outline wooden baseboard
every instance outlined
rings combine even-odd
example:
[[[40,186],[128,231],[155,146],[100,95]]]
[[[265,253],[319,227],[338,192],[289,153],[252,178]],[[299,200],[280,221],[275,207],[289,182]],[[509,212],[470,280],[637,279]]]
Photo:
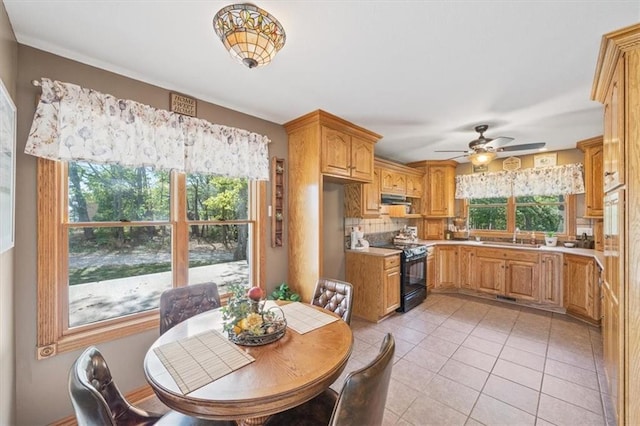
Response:
[[[126,394],[125,397],[132,405],[136,405],[154,395],[152,388],[148,385],[139,388],[134,390]],[[75,415],[72,415],[56,421],[49,424],[49,426],[77,426],[77,421]]]

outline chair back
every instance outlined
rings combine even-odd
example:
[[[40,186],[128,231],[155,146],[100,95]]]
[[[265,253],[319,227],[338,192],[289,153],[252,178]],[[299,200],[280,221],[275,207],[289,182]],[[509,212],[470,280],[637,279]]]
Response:
[[[126,400],[113,381],[110,371],[104,358],[97,348],[89,346],[74,363],[69,373],[69,392],[79,426],[108,425],[152,425],[161,417],[130,405]]]
[[[216,283],[204,283],[168,289],[161,294],[159,310],[160,312],[160,333],[161,335],[179,323],[200,313],[217,308],[221,306],[220,299]]]
[[[347,282],[331,279],[323,278],[319,278],[316,284],[312,304],[323,308],[338,314],[349,325],[351,316],[353,302],[353,288],[351,284]]]
[[[395,348],[395,342],[392,334],[388,333],[383,340],[380,352],[370,364],[363,368],[350,373],[346,378],[331,417],[329,425],[334,426],[339,426],[381,425],[384,413],[392,367]]]

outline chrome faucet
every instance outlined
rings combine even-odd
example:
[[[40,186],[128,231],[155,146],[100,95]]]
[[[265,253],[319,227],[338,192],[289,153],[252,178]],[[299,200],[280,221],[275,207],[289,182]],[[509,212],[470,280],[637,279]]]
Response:
[[[518,227],[516,227],[513,235],[512,242],[515,244],[517,241],[517,235],[519,231],[520,231]]]

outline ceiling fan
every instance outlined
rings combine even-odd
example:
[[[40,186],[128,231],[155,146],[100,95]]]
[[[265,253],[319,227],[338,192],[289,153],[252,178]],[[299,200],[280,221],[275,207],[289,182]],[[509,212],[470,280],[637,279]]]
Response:
[[[464,154],[452,158],[468,157],[473,165],[485,165],[491,162],[497,155],[500,152],[527,150],[539,149],[545,146],[545,142],[534,143],[506,146],[515,139],[514,138],[501,136],[496,138],[486,138],[484,134],[490,126],[483,124],[475,127],[475,131],[479,133],[479,137],[469,142],[469,150],[443,151],[435,151],[438,152],[463,152]]]

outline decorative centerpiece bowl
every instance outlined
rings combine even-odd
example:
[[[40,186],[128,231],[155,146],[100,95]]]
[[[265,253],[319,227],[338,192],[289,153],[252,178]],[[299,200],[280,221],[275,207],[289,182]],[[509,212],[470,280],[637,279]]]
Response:
[[[223,330],[227,332],[229,340],[237,344],[247,346],[257,346],[271,343],[283,337],[286,331],[286,320],[283,312],[277,305],[264,310],[265,301],[262,300],[263,292],[259,287],[253,287],[247,292],[243,286],[237,285],[231,287],[232,294],[227,305],[222,308],[224,326]]]

